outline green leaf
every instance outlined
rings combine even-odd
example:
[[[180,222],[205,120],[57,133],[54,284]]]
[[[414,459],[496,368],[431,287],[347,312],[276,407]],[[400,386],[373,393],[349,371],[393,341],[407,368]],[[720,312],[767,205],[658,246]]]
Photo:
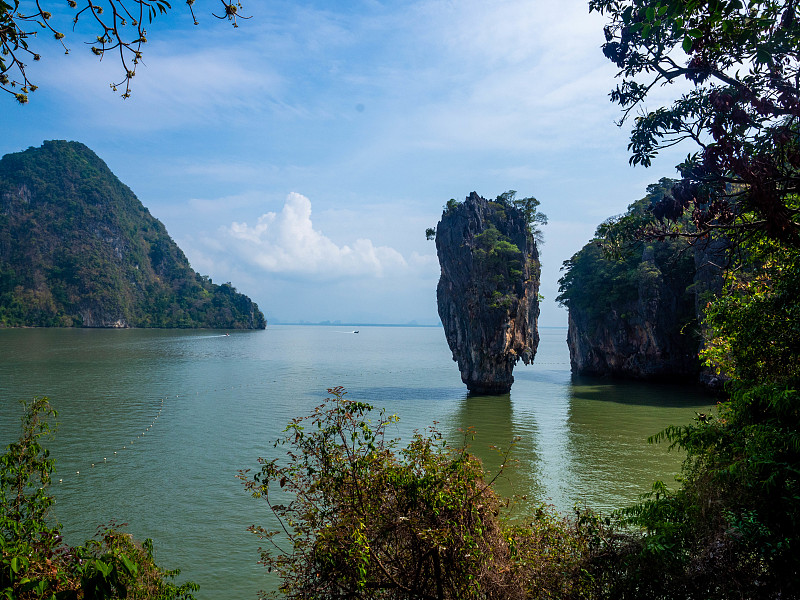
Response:
[[[112,570],[112,566],[99,559],[95,560],[95,566],[98,571],[105,577],[109,576]]]
[[[120,554],[119,557],[124,566],[126,570],[130,575],[135,576],[138,572],[138,568],[136,564],[128,558],[128,556],[124,554]]]
[[[691,52],[693,44],[693,42],[692,38],[688,36],[684,38],[682,45],[683,50],[687,53],[687,54]]]

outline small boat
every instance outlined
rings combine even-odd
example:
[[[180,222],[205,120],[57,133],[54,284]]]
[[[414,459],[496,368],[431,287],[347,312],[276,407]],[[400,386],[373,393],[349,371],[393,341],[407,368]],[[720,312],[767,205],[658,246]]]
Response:
[[[352,333],[357,334],[359,333],[359,330],[356,330]]]

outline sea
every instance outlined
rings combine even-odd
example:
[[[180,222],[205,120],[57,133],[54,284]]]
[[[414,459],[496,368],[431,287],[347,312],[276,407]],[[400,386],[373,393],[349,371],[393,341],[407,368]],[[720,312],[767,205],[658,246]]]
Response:
[[[453,445],[468,443],[490,474],[504,468],[494,487],[504,496],[544,502],[568,516],[577,505],[606,513],[633,503],[659,479],[673,486],[684,456],[646,439],[671,424],[687,424],[716,400],[692,386],[576,378],[571,375],[565,328],[543,328],[534,364],[516,366],[511,394],[499,396],[469,396],[440,327],[271,325],[264,331],[37,329],[0,329],[0,442],[3,448],[19,435],[21,400],[47,395],[57,412],[58,429],[48,445],[58,465],[51,490],[56,500],[53,514],[69,543],[80,544],[110,522],[121,525],[137,539],[152,538],[160,566],[182,569],[178,581],[189,579],[199,584],[198,600],[256,599],[260,590],[275,590],[279,582],[258,563],[259,541],[247,527],[274,524],[264,502],[251,497],[236,476],[240,470],[257,469],[259,457],[272,458],[286,451],[273,446],[291,419],[308,414],[330,396],[328,389],[343,385],[349,398],[369,403],[400,418],[390,432],[405,441],[415,432],[435,425]],[[512,518],[524,518],[527,502],[516,502]]]

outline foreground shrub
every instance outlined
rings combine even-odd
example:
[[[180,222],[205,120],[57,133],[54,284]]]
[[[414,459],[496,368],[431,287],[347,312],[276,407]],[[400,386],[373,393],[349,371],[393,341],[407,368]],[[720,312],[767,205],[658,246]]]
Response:
[[[731,398],[719,407],[718,415],[699,415],[691,425],[669,427],[655,438],[668,441],[687,452],[681,487],[673,492],[658,482],[642,502],[620,513],[623,523],[641,528],[642,538],[615,559],[617,577],[610,584],[611,598],[800,598],[800,555],[796,546],[800,531],[800,435],[798,431],[800,399],[797,392],[783,385],[731,385]]]
[[[42,440],[52,432],[49,420],[57,415],[46,398],[35,398],[32,402],[24,404],[21,435],[18,441],[11,444],[0,458],[0,597],[10,600],[96,600],[122,598],[137,600],[191,600],[198,586],[191,581],[177,586],[171,580],[180,572],[163,570],[155,563],[151,540],[139,544],[113,524],[100,529],[96,538],[76,548],[65,544],[60,534],[60,525],[48,521],[48,512],[54,501],[47,491],[54,471],[54,463]]]
[[[281,586],[273,595],[299,599],[470,599],[579,598],[589,587],[589,577],[580,564],[603,528],[564,521],[541,505],[526,524],[510,524],[501,518],[502,502],[485,479],[479,460],[469,453],[466,444],[453,448],[435,427],[414,436],[405,448],[387,436],[387,428],[398,419],[381,412],[371,421],[372,406],[346,399],[342,387],[328,390],[333,396],[306,417],[294,419],[274,446],[286,448],[285,458],[261,461],[262,469],[254,474],[244,471],[239,475],[249,492],[266,502],[272,521],[270,527],[254,526],[250,529],[267,542],[261,550],[261,561],[280,576]]]

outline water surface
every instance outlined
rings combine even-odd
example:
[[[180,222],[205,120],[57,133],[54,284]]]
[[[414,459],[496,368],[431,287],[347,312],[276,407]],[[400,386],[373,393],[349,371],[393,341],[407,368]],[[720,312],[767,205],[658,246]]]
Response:
[[[257,540],[245,530],[249,524],[267,522],[268,516],[243,490],[236,477],[238,469],[255,468],[258,456],[272,457],[272,443],[292,417],[306,414],[327,396],[327,387],[345,386],[351,398],[367,401],[401,417],[395,433],[403,437],[436,421],[449,440],[463,441],[463,429],[476,427],[472,448],[493,474],[504,460],[502,450],[519,437],[497,490],[542,499],[567,512],[577,503],[605,511],[624,506],[648,489],[654,479],[673,480],[682,458],[644,441],[669,423],[685,423],[712,403],[710,398],[690,387],[575,379],[570,376],[565,328],[545,329],[534,366],[517,366],[512,393],[502,396],[468,397],[440,328],[382,327],[324,327],[279,325],[252,332],[133,330],[0,329],[0,441],[4,446],[18,433],[19,399],[47,394],[58,411],[59,430],[50,446],[57,461],[56,512],[69,542],[78,543],[94,534],[97,526],[113,520],[124,522],[137,538],[153,538],[160,564],[183,569],[183,576],[201,583],[200,599],[255,598],[258,590],[275,586],[257,562]]]

